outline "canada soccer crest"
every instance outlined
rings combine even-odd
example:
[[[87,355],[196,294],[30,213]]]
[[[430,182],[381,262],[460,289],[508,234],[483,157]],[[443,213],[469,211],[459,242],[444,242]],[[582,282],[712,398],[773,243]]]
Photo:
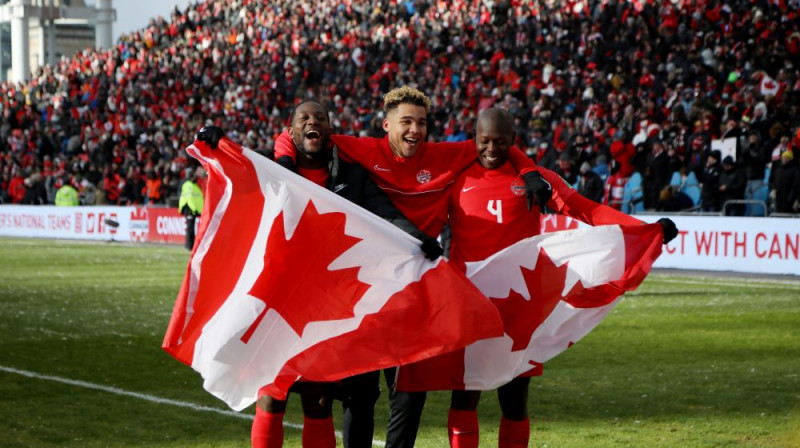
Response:
[[[431,172],[425,169],[423,169],[418,172],[416,176],[416,180],[421,184],[423,184],[431,181],[432,177],[432,176]]]
[[[149,228],[149,224],[147,210],[145,207],[136,207],[131,211],[129,227],[130,237],[131,241],[145,242],[147,239]]]
[[[513,194],[517,196],[521,196],[525,194],[526,192],[524,184],[520,179],[516,179],[511,182],[510,187],[511,190]]]

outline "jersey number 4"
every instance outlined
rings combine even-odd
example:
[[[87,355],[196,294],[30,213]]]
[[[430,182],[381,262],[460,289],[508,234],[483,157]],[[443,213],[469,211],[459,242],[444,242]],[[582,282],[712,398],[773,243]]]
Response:
[[[496,217],[498,225],[503,223],[502,210],[502,200],[489,200],[487,204],[487,209],[489,213]]]

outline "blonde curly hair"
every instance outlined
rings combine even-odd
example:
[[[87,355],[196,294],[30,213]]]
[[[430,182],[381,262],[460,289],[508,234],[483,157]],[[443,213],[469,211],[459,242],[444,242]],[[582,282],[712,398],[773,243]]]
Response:
[[[430,112],[431,105],[431,101],[424,93],[417,89],[409,86],[404,86],[393,89],[384,95],[384,111],[386,115],[392,110],[396,108],[401,104],[411,104],[421,106],[425,108],[426,112]]]

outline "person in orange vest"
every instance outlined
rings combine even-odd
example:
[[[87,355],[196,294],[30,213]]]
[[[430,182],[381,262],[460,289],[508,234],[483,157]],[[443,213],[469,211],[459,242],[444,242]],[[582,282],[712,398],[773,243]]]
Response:
[[[163,193],[163,183],[160,177],[154,170],[148,170],[146,175],[147,177],[145,182],[144,195],[145,195],[147,204],[158,204],[162,203]]]

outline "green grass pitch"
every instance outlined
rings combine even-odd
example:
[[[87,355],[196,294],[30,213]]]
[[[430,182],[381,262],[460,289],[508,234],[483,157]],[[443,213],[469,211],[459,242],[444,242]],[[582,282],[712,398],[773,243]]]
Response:
[[[181,247],[15,239],[0,239],[0,447],[248,447],[252,407],[238,415],[202,389],[200,376],[159,349],[189,255]],[[655,272],[584,339],[545,366],[545,375],[532,381],[530,405],[533,417],[531,447],[800,447],[800,278],[752,278]],[[449,393],[429,393],[417,444],[418,448],[447,447],[446,422]],[[495,393],[486,392],[480,405],[481,447],[496,447],[499,413]],[[300,432],[295,426],[302,422],[298,398],[291,398],[287,415],[286,447],[300,447]],[[376,446],[384,439],[388,408],[384,391],[377,407]],[[338,429],[339,405],[334,406]]]

